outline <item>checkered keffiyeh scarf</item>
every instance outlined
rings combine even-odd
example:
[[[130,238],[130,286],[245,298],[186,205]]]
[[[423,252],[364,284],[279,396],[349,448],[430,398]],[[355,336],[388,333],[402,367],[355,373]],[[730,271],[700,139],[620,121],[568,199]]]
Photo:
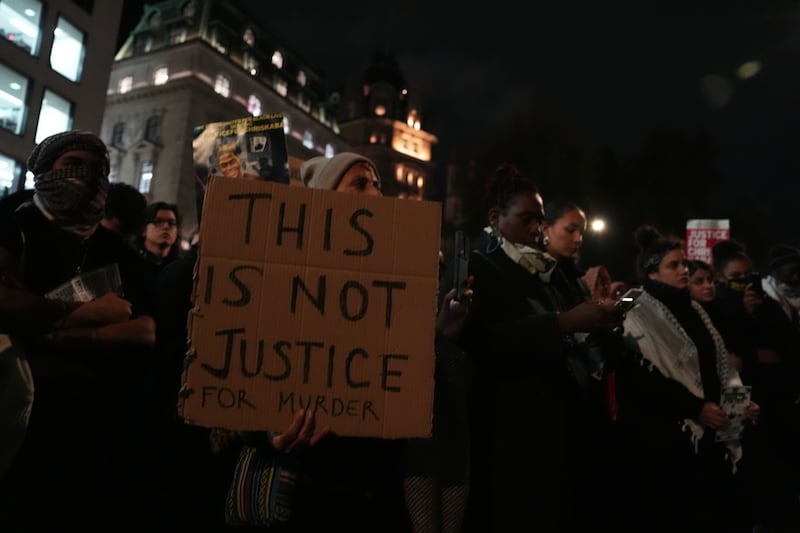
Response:
[[[100,138],[89,132],[69,131],[48,137],[35,148],[28,159],[28,167],[34,174],[34,202],[52,221],[63,229],[84,238],[90,236],[103,217],[109,184],[107,176],[109,171],[108,154],[105,144]],[[53,163],[64,153],[78,150],[96,153],[100,160],[86,165],[75,166],[52,170]]]

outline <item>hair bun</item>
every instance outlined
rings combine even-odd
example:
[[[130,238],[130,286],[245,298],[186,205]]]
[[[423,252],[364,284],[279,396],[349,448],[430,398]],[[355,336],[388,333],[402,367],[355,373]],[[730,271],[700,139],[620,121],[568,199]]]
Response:
[[[636,243],[640,250],[645,250],[661,238],[662,236],[658,229],[651,225],[644,225],[639,227],[635,230],[634,237]]]

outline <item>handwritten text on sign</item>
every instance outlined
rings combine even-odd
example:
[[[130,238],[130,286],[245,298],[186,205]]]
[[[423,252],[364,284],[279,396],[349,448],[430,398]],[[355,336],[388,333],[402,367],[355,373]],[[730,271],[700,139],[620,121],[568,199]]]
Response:
[[[215,179],[207,190],[193,315],[190,326],[191,349],[184,381],[183,417],[195,424],[250,430],[284,430],[295,409],[315,408],[319,424],[328,425],[339,434],[397,437],[429,435],[432,402],[434,318],[437,286],[440,212],[438,204],[319,191],[243,180]]]

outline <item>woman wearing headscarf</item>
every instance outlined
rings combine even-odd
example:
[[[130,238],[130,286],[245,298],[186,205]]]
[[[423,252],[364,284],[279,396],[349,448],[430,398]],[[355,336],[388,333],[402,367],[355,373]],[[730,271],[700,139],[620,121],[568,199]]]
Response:
[[[724,342],[701,305],[690,297],[688,268],[682,241],[663,236],[651,225],[637,228],[636,238],[640,251],[637,264],[644,291],[626,317],[624,327],[627,338],[636,345],[641,357],[640,364],[629,367],[619,378],[619,422],[626,428],[627,450],[633,462],[629,475],[629,499],[624,512],[632,532],[687,531],[710,533],[750,532],[752,526],[749,503],[744,493],[744,481],[736,475],[743,455],[740,432],[736,432],[729,421],[728,398],[739,412],[736,423],[755,422],[760,408],[749,400],[736,369],[730,365]]]

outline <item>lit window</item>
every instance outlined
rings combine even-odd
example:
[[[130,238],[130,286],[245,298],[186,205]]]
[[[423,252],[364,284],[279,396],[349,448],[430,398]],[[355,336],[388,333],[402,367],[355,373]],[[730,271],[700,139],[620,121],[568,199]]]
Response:
[[[154,85],[162,85],[166,84],[169,78],[169,72],[167,67],[161,67],[156,69],[153,76],[153,81]]]
[[[249,71],[251,75],[256,75],[258,70],[258,61],[252,53],[245,52],[243,56],[243,60],[242,65],[245,70]]]
[[[415,130],[420,130],[421,128],[421,123],[419,121],[415,121],[413,126]]]
[[[190,19],[194,17],[195,13],[195,8],[194,3],[190,1],[183,5],[182,10],[183,16]]]
[[[370,135],[369,140],[370,144],[374,144],[377,143],[377,135],[373,133],[374,134]]]
[[[214,88],[215,92],[225,97],[229,97],[230,93],[230,82],[227,77],[221,74],[216,77]]]
[[[422,189],[424,184],[424,178],[420,176],[420,177],[417,178],[416,184],[418,189]]]
[[[151,30],[157,30],[161,24],[160,12],[156,11],[149,17],[148,21],[148,25]]]
[[[402,165],[398,165],[396,168],[396,180],[402,182],[403,178],[403,169]]]
[[[412,185],[414,181],[413,175],[410,171],[407,175],[407,180],[406,180],[408,185]]]
[[[123,147],[123,139],[125,126],[124,122],[118,122],[113,126],[111,140],[111,146],[116,147]]]
[[[290,132],[290,122],[288,117],[284,115],[283,119],[284,127],[284,133],[287,134]]]
[[[20,74],[0,64],[0,128],[11,132],[18,135],[22,133],[26,107],[26,102],[29,80]]]
[[[325,147],[325,151],[324,155],[328,158],[332,158],[335,154],[335,152],[334,148],[332,144],[328,143]]]
[[[255,43],[255,37],[253,32],[252,29],[248,28],[244,31],[243,37],[243,41],[248,45],[252,47]]]
[[[49,90],[45,90],[41,105],[36,134],[34,139],[37,144],[51,135],[72,129],[72,103],[60,96]]]
[[[161,117],[157,115],[153,115],[148,118],[146,123],[145,134],[145,139],[150,142],[155,143],[160,143],[161,137],[161,126],[162,122]]]
[[[282,96],[286,97],[288,93],[288,85],[286,81],[281,79],[277,79],[275,83],[275,90]]]
[[[32,0],[23,2],[10,0],[0,0],[0,35],[31,55],[38,55],[40,39],[40,25],[42,9],[42,1]]]
[[[21,168],[14,159],[1,153],[0,154],[0,197],[14,191],[19,177]]]
[[[303,145],[308,148],[313,150],[314,146],[314,142],[312,133],[310,131],[306,131],[303,136]]]
[[[272,56],[272,64],[279,69],[283,68],[283,65],[284,61],[283,56],[279,51],[275,51]]]
[[[134,41],[134,55],[141,55],[149,52],[152,48],[153,43],[152,41],[152,37],[148,35],[143,34],[141,35],[137,35]]]
[[[297,104],[302,110],[309,111],[311,107],[311,103],[309,98],[303,93],[298,93],[297,98]]]
[[[150,192],[152,178],[153,176],[153,166],[151,161],[146,161],[142,163],[139,176],[139,184],[138,188],[140,193],[146,194]]]
[[[306,86],[307,82],[307,77],[306,73],[302,70],[301,69],[298,73],[297,77],[297,81],[300,86]]]
[[[386,107],[382,105],[376,105],[374,109],[374,111],[375,115],[380,116],[384,116],[386,113]]]
[[[169,38],[169,44],[179,44],[185,42],[187,35],[187,31],[185,27],[179,27],[170,29]]]
[[[118,89],[119,93],[123,94],[128,92],[132,89],[133,81],[133,76],[125,76],[119,80],[118,85]]]
[[[258,116],[261,115],[262,104],[259,98],[254,95],[250,95],[248,102],[247,109],[250,114],[254,116]]]
[[[34,184],[35,186],[34,180],[35,176],[32,172],[28,170],[25,174],[25,178],[24,189],[29,190],[34,189]]]
[[[213,47],[223,54],[227,54],[228,46],[228,40],[224,34],[223,31],[218,28],[213,28],[211,38],[211,43]]]
[[[84,41],[85,36],[83,32],[64,19],[59,17],[57,25],[54,31],[54,41],[51,49],[50,62],[51,68],[73,82],[79,81],[81,76],[85,52]]]

